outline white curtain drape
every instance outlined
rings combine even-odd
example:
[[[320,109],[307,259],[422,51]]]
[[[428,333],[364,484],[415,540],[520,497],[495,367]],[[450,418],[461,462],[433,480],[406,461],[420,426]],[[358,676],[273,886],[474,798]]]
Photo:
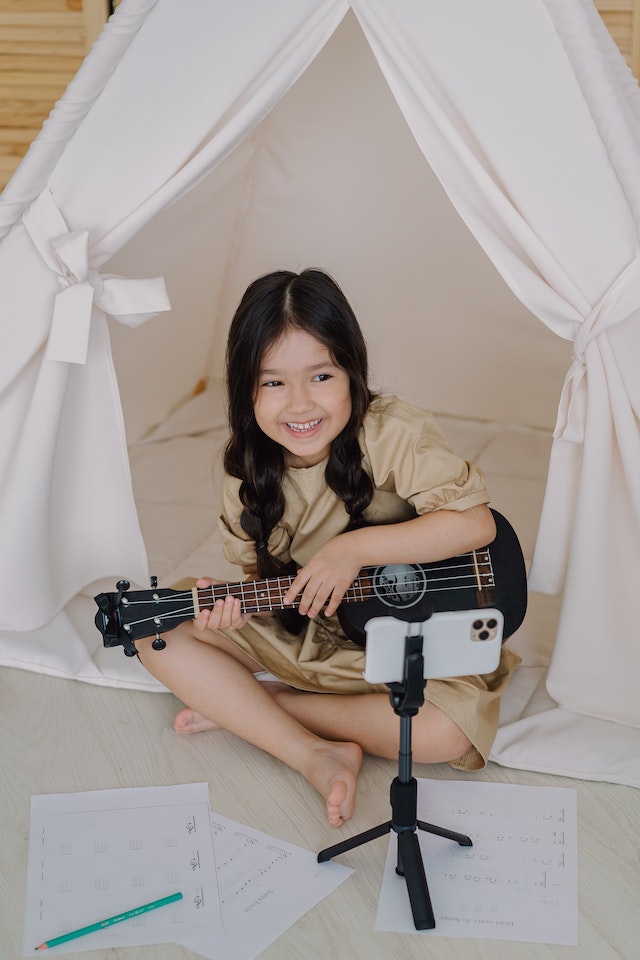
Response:
[[[417,141],[458,210],[515,294],[555,333],[574,342],[573,361],[562,390],[546,494],[530,585],[535,590],[564,593],[561,619],[548,679],[548,690],[560,705],[578,712],[640,726],[635,678],[640,662],[632,573],[640,568],[640,434],[638,428],[640,391],[636,360],[640,354],[640,251],[637,224],[640,153],[639,99],[592,4],[583,0],[532,0],[468,5],[462,0],[445,4],[400,0],[391,7],[377,0],[354,0],[356,14]],[[602,685],[603,669],[612,682]]]
[[[564,384],[532,581],[534,588],[565,593],[548,688],[559,703],[575,711],[640,725],[634,685],[640,664],[632,579],[640,564],[640,500],[636,480],[640,466],[638,357],[639,351],[640,258],[638,236],[639,101],[588,0],[447,0],[353,0],[351,5],[409,126],[456,208],[516,295],[556,334],[574,343],[574,359]],[[0,575],[0,627],[23,630],[43,624],[83,585],[118,568],[140,582],[146,578],[146,559],[133,505],[120,410],[104,318],[105,309],[140,318],[166,306],[160,284],[147,281],[128,288],[136,303],[110,304],[100,267],[157,212],[194,186],[247,135],[312,61],[349,8],[347,0],[208,1],[125,0],[99,45],[100,55],[87,61],[72,93],[78,104],[68,128],[62,107],[0,204],[0,217],[14,224],[0,246],[0,285],[16,335],[0,360],[0,502],[3,551]],[[54,329],[63,352],[44,357],[44,343]],[[58,219],[60,234],[41,226]],[[599,74],[589,83],[590,61]],[[603,690],[603,669],[612,680]]]
[[[57,108],[0,202],[0,224],[12,225],[0,245],[0,278],[5,314],[16,334],[5,338],[0,364],[0,525],[3,540],[0,567],[0,630],[29,630],[43,625],[85,584],[121,568],[142,584],[148,576],[146,556],[132,495],[123,423],[104,313],[129,315],[135,299],[135,321],[169,306],[160,283],[152,281],[133,283],[101,276],[98,268],[158,212],[196,184],[245,137],[305,70],[348,10],[347,0],[272,0],[267,4],[239,4],[232,16],[226,2],[125,0],[97,45],[98,55],[86,60],[63,104]],[[126,302],[113,302],[114,289],[127,290]]]

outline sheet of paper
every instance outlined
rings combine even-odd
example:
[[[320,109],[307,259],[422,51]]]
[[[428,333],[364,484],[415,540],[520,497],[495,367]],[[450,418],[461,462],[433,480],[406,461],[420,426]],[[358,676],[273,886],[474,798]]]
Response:
[[[65,943],[63,952],[177,941],[186,933],[216,934],[223,928],[210,822],[208,783],[169,786],[122,789],[32,797],[25,919],[24,956],[43,956],[33,948],[45,941],[180,891],[184,900]]]
[[[419,932],[424,935],[483,938],[574,945],[578,944],[577,847],[577,813],[576,790],[569,788],[538,787],[465,781],[418,780],[418,819],[470,836],[472,848],[418,830],[418,834],[436,925],[435,930]],[[391,833],[375,929],[415,933],[405,880],[396,874],[397,837]]]
[[[287,843],[213,813],[212,828],[223,914],[224,938],[194,936],[180,939],[181,943],[210,960],[252,960],[310,909],[323,899],[353,873],[352,869],[333,862],[317,864],[317,854]]]

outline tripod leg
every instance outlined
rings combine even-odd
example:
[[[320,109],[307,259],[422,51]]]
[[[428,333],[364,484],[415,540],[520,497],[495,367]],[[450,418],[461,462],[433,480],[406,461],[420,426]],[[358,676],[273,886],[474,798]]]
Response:
[[[419,820],[416,825],[423,831],[455,841],[462,846],[473,846],[473,842],[469,836],[459,833]]]
[[[318,863],[326,862],[335,856],[375,839],[391,831],[392,825],[391,820],[380,825],[346,840],[336,844],[319,852],[316,859]]]
[[[398,872],[405,877],[415,928],[419,930],[432,929],[436,926],[421,853],[419,845],[418,837],[415,831],[406,830],[398,834]]]

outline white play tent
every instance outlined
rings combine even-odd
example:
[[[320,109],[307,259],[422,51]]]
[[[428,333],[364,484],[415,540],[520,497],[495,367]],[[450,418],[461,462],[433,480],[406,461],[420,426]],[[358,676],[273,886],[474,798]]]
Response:
[[[634,580],[640,568],[640,251],[640,92],[589,0],[123,0],[0,199],[0,284],[4,333],[0,364],[0,663],[97,683],[157,689],[138,663],[101,648],[91,595],[123,576],[144,587],[151,569],[167,584],[179,575],[227,575],[215,537],[215,496],[209,468],[225,430],[218,385],[226,327],[245,284],[269,269],[321,266],[337,277],[353,304],[369,342],[376,387],[402,394],[440,414],[452,442],[486,464],[496,507],[509,515],[531,556],[542,506],[530,580],[531,612],[512,644],[525,657],[506,698],[494,758],[507,765],[640,785],[640,633]]]

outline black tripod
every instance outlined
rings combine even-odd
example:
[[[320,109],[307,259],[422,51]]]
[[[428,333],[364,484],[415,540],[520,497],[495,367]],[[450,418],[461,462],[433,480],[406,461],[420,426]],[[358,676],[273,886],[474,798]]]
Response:
[[[415,928],[419,930],[435,928],[435,921],[417,834],[418,829],[453,840],[464,846],[473,846],[468,836],[439,827],[417,819],[417,781],[412,775],[411,732],[411,719],[424,703],[424,659],[422,651],[422,636],[407,635],[405,641],[405,657],[403,682],[390,684],[390,700],[395,713],[400,717],[400,742],[398,760],[398,776],[392,781],[390,792],[392,819],[354,837],[323,850],[318,855],[317,862],[325,862],[340,854],[379,837],[392,830],[396,832],[398,845],[396,873],[405,877]]]

